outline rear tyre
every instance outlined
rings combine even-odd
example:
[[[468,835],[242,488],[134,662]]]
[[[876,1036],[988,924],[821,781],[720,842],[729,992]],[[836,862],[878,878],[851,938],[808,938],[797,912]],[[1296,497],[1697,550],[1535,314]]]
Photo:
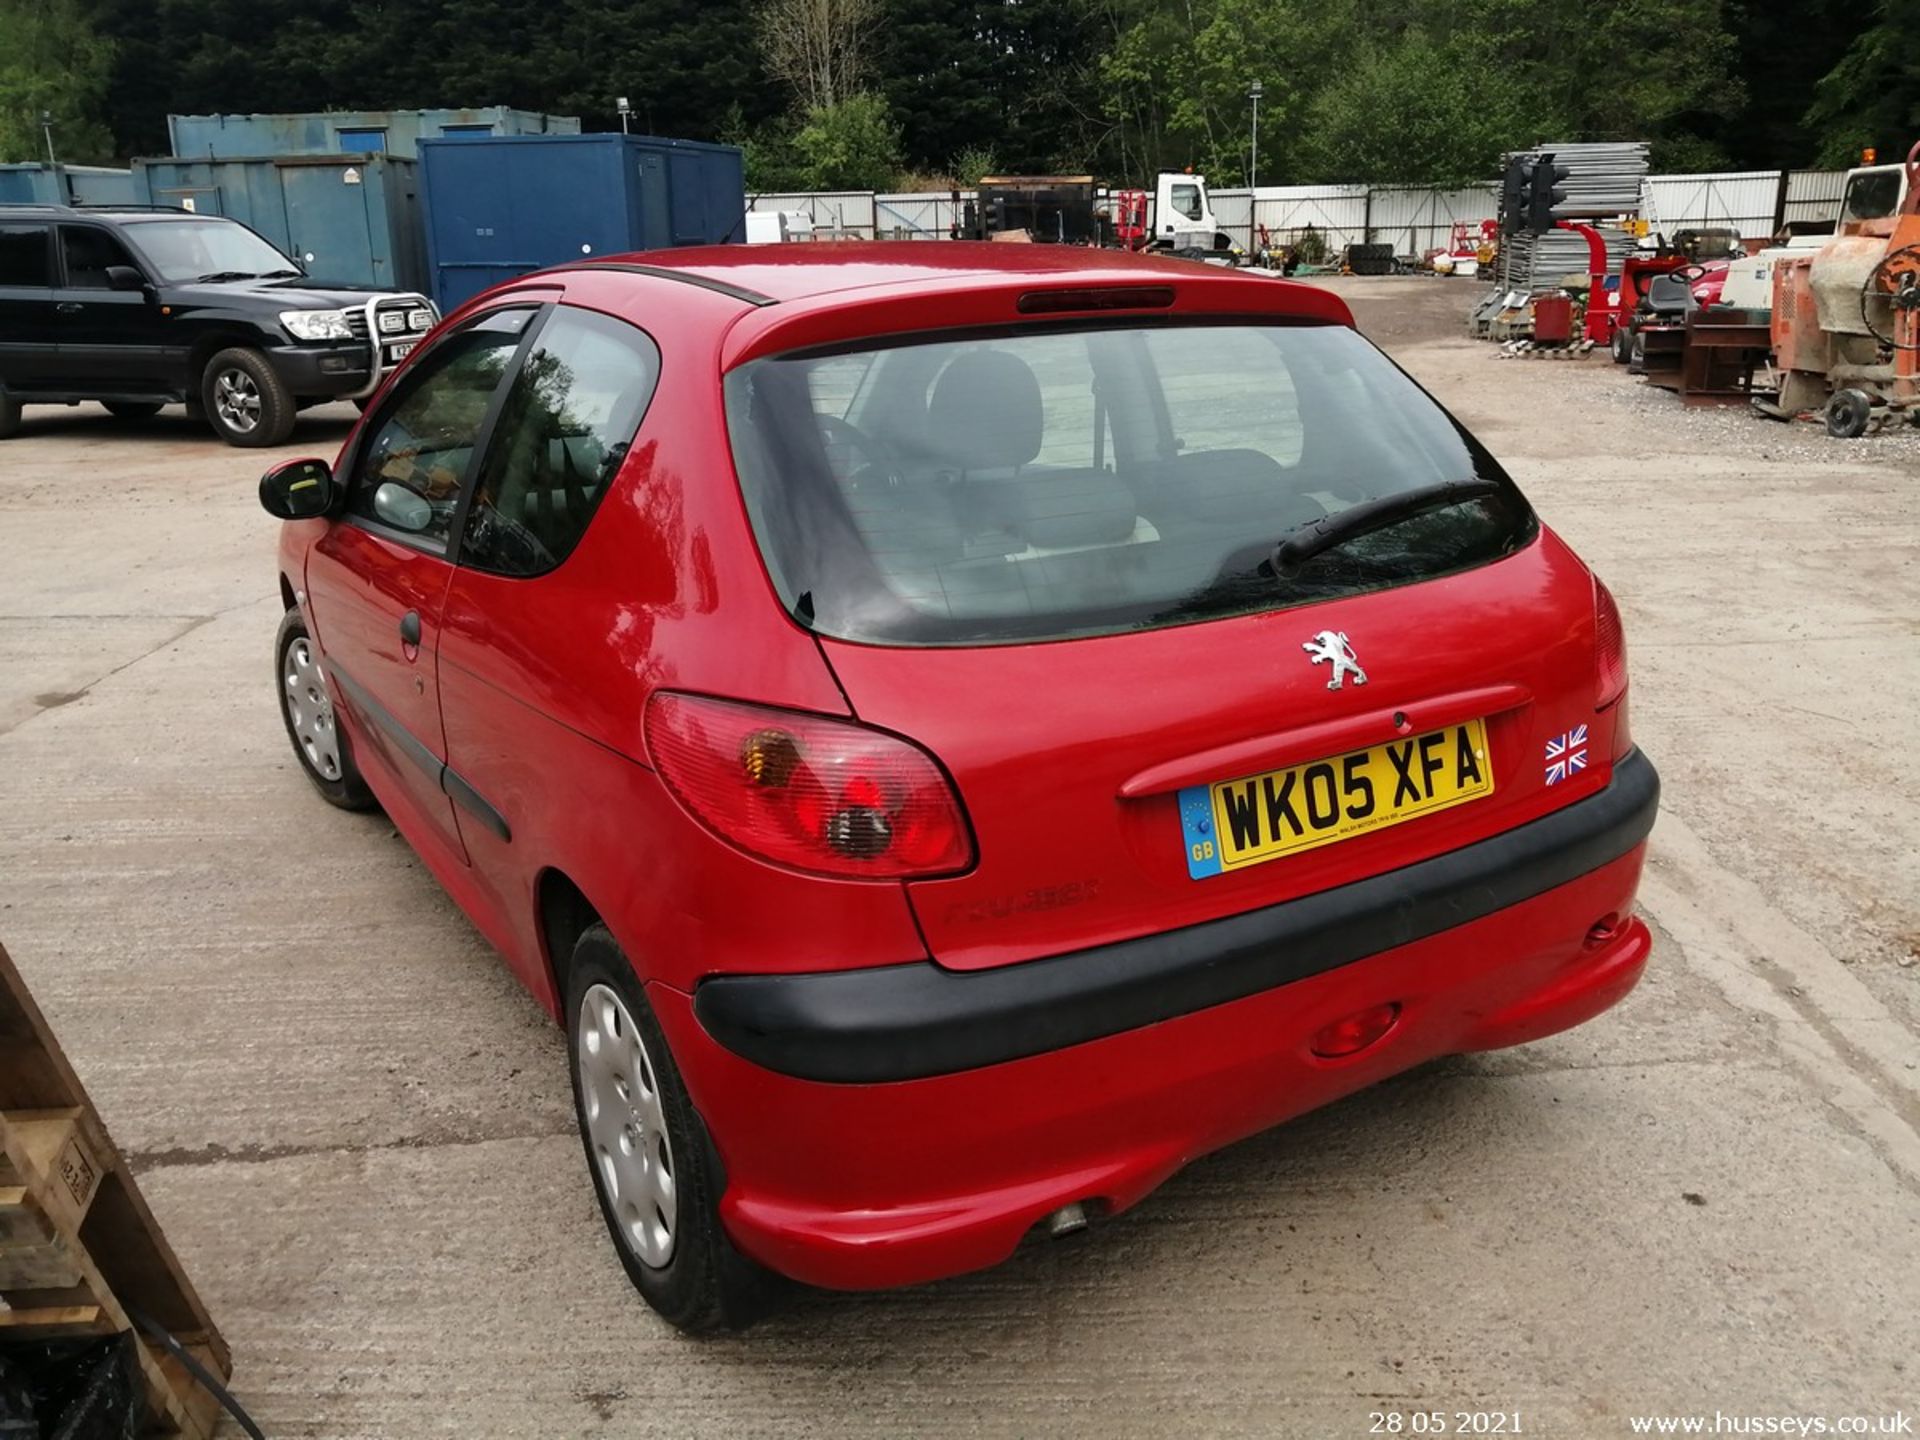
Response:
[[[21,418],[21,405],[18,400],[4,393],[0,393],[0,439],[10,437],[19,430]]]
[[[742,1328],[762,1314],[775,1288],[773,1275],[736,1250],[722,1229],[717,1208],[726,1180],[717,1154],[694,1107],[630,963],[605,926],[595,923],[576,942],[566,974],[565,1005],[570,1067],[580,1135],[601,1212],[626,1274],[648,1304],[672,1325],[691,1334]]]
[[[103,402],[106,410],[117,419],[133,421],[149,419],[158,414],[163,407],[162,403],[150,402]]]
[[[1835,438],[1848,439],[1858,438],[1865,433],[1872,418],[1872,399],[1866,392],[1853,388],[1838,390],[1830,399],[1824,413],[1827,432]]]
[[[288,609],[279,627],[276,643],[276,686],[287,734],[303,771],[325,801],[349,812],[377,809],[377,802],[358,771],[346,733],[339,728],[318,655],[299,609]]]
[[[293,396],[266,358],[257,350],[235,347],[214,354],[203,373],[200,392],[206,418],[218,435],[230,445],[246,448],[261,448],[281,444],[291,435],[297,412]]]

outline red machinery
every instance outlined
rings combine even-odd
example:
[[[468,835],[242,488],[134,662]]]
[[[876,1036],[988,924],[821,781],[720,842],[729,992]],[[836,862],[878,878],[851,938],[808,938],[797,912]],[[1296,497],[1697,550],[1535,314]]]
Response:
[[[1845,439],[1863,434],[1870,425],[1920,402],[1920,146],[1917,142],[1907,157],[1904,176],[1877,177],[1905,181],[1904,192],[1894,203],[1892,185],[1869,191],[1874,172],[1858,173],[1849,183],[1835,240],[1808,257],[1784,260],[1775,267],[1772,339],[1781,384],[1776,404],[1760,408],[1783,419],[1823,410],[1829,432]]]
[[[1122,248],[1133,250],[1143,248],[1147,235],[1147,192],[1142,189],[1127,189],[1114,192],[1114,234]]]
[[[1618,297],[1606,285],[1608,266],[1605,242],[1596,229],[1588,225],[1561,220],[1555,226],[1583,235],[1588,245],[1590,281],[1583,328],[1584,337],[1596,345],[1609,344],[1616,316],[1613,306]]]

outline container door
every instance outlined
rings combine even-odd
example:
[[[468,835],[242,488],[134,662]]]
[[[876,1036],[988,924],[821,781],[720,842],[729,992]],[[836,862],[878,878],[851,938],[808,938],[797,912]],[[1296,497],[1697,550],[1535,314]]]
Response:
[[[691,151],[675,151],[669,156],[672,196],[671,231],[674,246],[706,243],[715,238],[711,231],[705,182],[705,153]]]
[[[636,242],[643,248],[663,248],[676,243],[670,221],[673,201],[665,157],[658,152],[646,151],[639,156],[638,187],[639,211],[635,228]]]
[[[291,252],[303,260],[312,255],[308,268],[316,281],[363,286],[390,285],[375,264],[372,231],[368,214],[368,166],[327,164],[279,166]]]

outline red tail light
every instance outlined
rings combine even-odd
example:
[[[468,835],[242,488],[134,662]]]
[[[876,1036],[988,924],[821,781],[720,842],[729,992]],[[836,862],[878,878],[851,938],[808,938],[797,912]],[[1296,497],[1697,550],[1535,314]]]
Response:
[[[1625,692],[1628,684],[1626,649],[1621,618],[1614,598],[1596,575],[1594,582],[1596,633],[1596,709],[1604,709],[1618,701]]]
[[[909,878],[954,873],[973,863],[973,844],[957,797],[931,756],[905,740],[858,724],[754,705],[662,692],[649,701],[645,734],[657,771],[681,803],[719,837],[752,854],[804,871],[856,878]]]

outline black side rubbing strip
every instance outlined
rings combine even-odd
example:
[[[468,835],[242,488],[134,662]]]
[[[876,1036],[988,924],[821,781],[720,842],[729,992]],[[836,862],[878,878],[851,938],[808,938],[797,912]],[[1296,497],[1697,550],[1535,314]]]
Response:
[[[505,816],[410,731],[336,662],[329,662],[333,679],[366,719],[428,776],[457,804],[468,811],[503,841],[511,842],[510,828]]]
[[[878,1083],[930,1077],[1040,1054],[1244,998],[1473,921],[1583,876],[1632,851],[1652,829],[1658,803],[1659,780],[1652,764],[1636,750],[1620,760],[1606,789],[1509,831],[1395,871],[1249,913],[1103,947],[977,972],[948,971],[929,961],[843,972],[712,977],[697,986],[693,1009],[704,1028],[724,1047],[765,1068],[803,1079],[844,1083]]]

